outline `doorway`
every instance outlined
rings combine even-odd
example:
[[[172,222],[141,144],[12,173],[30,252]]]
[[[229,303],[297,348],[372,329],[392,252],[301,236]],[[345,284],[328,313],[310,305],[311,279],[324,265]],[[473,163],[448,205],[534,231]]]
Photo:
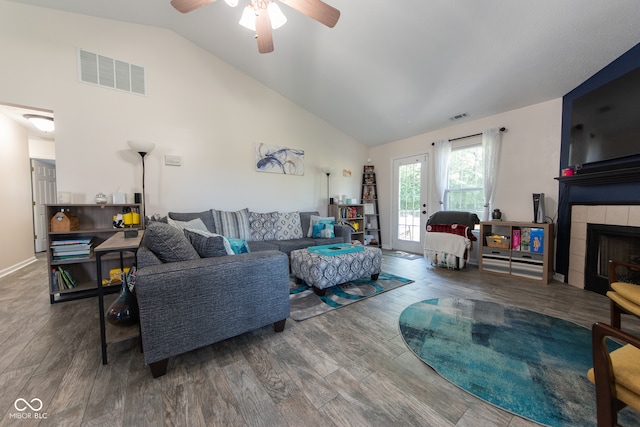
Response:
[[[428,197],[428,154],[425,153],[393,160],[393,186],[392,243],[392,249],[415,253],[423,253],[428,207],[427,203]]]
[[[50,160],[45,160],[31,159],[33,209],[34,233],[34,249],[36,253],[46,251],[48,246],[47,239],[47,225],[49,220],[46,216],[46,204],[52,204],[56,203],[56,175],[55,162]]]

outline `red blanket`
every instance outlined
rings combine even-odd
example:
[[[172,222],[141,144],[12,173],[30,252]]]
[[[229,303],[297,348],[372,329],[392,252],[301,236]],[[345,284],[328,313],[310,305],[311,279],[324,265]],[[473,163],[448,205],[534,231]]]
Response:
[[[466,226],[459,224],[432,224],[427,226],[427,232],[436,232],[456,234],[461,236],[466,237],[472,241],[477,241],[477,238],[472,234],[472,229]]]

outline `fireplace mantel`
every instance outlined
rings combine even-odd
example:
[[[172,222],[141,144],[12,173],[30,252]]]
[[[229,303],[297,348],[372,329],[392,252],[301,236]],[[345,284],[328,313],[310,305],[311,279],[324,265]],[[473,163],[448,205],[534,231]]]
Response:
[[[635,167],[631,167],[600,171],[579,173],[572,176],[566,176],[556,177],[555,179],[566,185],[579,185],[583,186],[592,185],[615,184],[626,182],[640,182],[640,166]]]

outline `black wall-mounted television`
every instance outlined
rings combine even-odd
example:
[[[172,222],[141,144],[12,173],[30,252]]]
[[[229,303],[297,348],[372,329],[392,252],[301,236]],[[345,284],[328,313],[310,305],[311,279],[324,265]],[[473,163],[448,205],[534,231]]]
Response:
[[[597,169],[610,164],[620,164],[640,162],[640,67],[573,100],[571,130],[568,165],[572,167],[584,168],[585,173],[591,168]]]

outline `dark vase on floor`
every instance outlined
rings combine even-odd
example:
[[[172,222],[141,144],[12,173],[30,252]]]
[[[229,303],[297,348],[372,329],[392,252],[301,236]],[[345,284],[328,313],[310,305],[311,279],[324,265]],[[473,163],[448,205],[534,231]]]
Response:
[[[108,308],[106,316],[108,321],[112,324],[119,326],[127,326],[132,325],[138,322],[138,306],[136,297],[129,289],[128,285],[123,281],[120,294],[116,300]]]

